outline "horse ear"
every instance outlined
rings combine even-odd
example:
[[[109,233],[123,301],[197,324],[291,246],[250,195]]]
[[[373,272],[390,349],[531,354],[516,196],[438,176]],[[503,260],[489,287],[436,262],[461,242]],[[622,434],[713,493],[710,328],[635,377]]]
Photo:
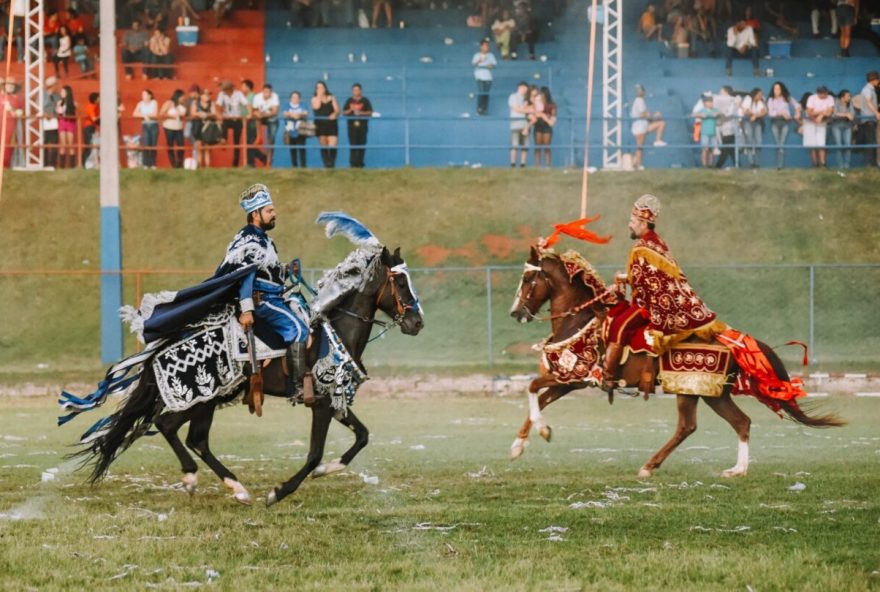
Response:
[[[393,260],[395,264],[402,264],[403,260],[400,254],[400,247],[397,247],[394,251],[393,256]]]
[[[532,263],[536,263],[540,260],[540,256],[535,245],[530,246],[530,253],[529,262]]]
[[[387,266],[392,268],[391,260],[391,256],[387,248],[383,246],[382,251],[380,257],[381,262]]]

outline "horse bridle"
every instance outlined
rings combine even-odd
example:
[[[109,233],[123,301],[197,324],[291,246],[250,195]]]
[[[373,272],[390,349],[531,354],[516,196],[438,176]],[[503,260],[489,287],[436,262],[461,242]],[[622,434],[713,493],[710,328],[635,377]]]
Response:
[[[531,312],[525,303],[529,301],[536,286],[539,275],[543,278],[546,283],[550,286],[550,280],[543,268],[543,259],[539,259],[540,265],[535,265],[528,262],[524,262],[524,269],[520,284],[522,285],[526,273],[532,271],[536,273],[529,283],[530,287],[526,295],[525,299],[519,298],[524,310],[533,320],[542,321],[551,321],[555,319],[573,316],[590,307],[604,298],[611,293],[611,289],[607,289],[585,302],[577,305],[562,313],[541,317]]]
[[[410,290],[414,299],[412,304],[404,304],[400,295],[400,291],[393,278],[402,275],[409,277],[405,262],[393,267],[386,267],[386,277],[380,288],[376,298],[376,304],[378,308],[389,284],[390,290],[395,305],[396,315],[392,317],[392,322],[390,323],[376,319],[371,319],[363,315],[359,315],[349,310],[337,307],[337,311],[366,323],[379,325],[384,330],[369,341],[377,339],[390,329],[401,324],[407,311],[420,309],[419,301],[412,288]]]

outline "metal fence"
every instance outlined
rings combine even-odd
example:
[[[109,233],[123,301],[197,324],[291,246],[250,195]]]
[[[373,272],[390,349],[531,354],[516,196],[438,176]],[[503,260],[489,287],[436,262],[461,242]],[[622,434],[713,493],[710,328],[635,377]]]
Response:
[[[752,265],[688,266],[689,279],[697,291],[722,320],[774,346],[796,339],[809,343],[811,361],[818,369],[867,371],[880,368],[880,313],[876,304],[876,293],[880,285],[880,264],[821,264],[813,265]],[[547,323],[518,324],[508,315],[522,270],[519,266],[416,268],[410,272],[425,309],[425,328],[418,337],[403,336],[397,329],[386,334],[367,349],[366,362],[371,368],[450,369],[482,371],[529,371],[535,367],[538,355],[530,348],[551,332]],[[100,272],[0,272],[4,328],[0,336],[0,369],[68,368],[97,365],[100,349]],[[124,302],[138,302],[140,293],[189,286],[211,274],[206,270],[132,270],[124,272]],[[796,365],[801,355],[799,348],[784,348],[779,351],[786,361]],[[598,271],[609,279],[615,268],[603,265]],[[307,270],[307,279],[317,280],[322,270]],[[138,344],[129,336],[125,350],[132,353]]]

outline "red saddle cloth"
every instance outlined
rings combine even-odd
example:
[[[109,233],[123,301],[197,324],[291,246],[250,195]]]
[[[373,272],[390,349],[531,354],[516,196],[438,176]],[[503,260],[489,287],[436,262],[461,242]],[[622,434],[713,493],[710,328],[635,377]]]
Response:
[[[594,318],[585,327],[569,338],[555,343],[550,343],[549,338],[541,344],[543,362],[548,371],[561,383],[585,382],[595,385],[600,384],[602,376],[599,347],[600,332],[598,320]]]
[[[790,401],[807,395],[802,386],[804,382],[798,378],[786,380],[777,375],[772,364],[753,337],[733,329],[729,329],[716,336],[716,339],[731,351],[740,369],[739,375],[733,389],[733,394],[749,394],[757,397],[777,413],[782,408],[777,401]],[[804,345],[797,342],[789,342],[789,344]]]

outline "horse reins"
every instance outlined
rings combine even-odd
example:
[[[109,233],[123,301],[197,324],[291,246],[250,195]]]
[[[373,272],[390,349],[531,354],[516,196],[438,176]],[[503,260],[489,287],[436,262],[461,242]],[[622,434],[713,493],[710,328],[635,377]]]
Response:
[[[373,341],[381,337],[391,329],[401,323],[407,310],[414,309],[415,305],[409,304],[405,305],[402,301],[399,290],[392,278],[399,274],[386,267],[386,279],[383,283],[378,293],[375,304],[378,307],[385,293],[386,286],[391,285],[390,290],[395,303],[397,314],[393,319],[391,323],[375,319],[371,319],[363,315],[359,315],[349,310],[342,308],[336,308],[337,311],[365,323],[378,325],[384,329],[381,332],[369,340],[368,343]]]
[[[523,308],[532,319],[543,322],[573,316],[590,307],[611,293],[611,289],[607,288],[593,298],[574,307],[562,313],[554,314],[543,317],[537,315],[531,312],[527,306],[523,303]],[[536,276],[529,282],[530,286],[529,290],[526,295],[526,301],[530,300],[533,291],[537,284],[537,274],[543,275],[545,281],[549,283],[542,265],[538,266],[526,262],[524,266],[524,274],[529,271],[536,271]]]

